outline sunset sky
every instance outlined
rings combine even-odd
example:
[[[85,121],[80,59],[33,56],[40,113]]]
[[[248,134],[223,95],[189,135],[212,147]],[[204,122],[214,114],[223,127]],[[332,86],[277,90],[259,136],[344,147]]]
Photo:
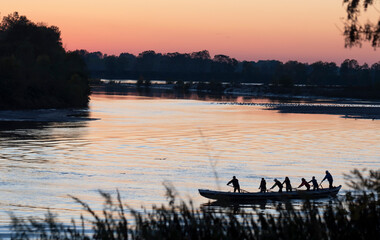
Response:
[[[370,64],[380,61],[380,49],[374,51],[367,42],[360,48],[344,48],[344,38],[342,34],[343,25],[342,20],[346,15],[341,0],[233,0],[87,0],[12,0],[1,3],[1,17],[16,11],[21,15],[25,15],[34,22],[43,22],[49,25],[54,25],[60,28],[64,45],[67,50],[84,49],[91,51],[100,51],[107,54],[118,54],[125,52],[136,54],[146,50],[152,50],[163,53],[172,52],[192,52],[207,49],[212,54],[224,54],[242,60],[261,60],[274,59],[283,61],[294,60],[311,63],[319,60],[326,61],[333,61],[339,64],[346,58],[357,59],[360,64],[366,63]],[[379,17],[380,13],[374,9],[365,14],[364,22],[368,18],[375,22]],[[376,1],[376,5],[380,9],[380,1]]]

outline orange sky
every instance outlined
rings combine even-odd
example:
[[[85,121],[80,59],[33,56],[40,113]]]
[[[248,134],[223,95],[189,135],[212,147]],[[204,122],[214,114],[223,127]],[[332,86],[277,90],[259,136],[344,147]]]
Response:
[[[380,49],[375,51],[365,43],[362,48],[344,49],[344,39],[339,29],[343,29],[342,19],[345,15],[341,0],[225,0],[13,0],[1,3],[1,16],[17,11],[21,14],[36,22],[44,22],[50,25],[55,25],[60,28],[64,45],[68,50],[83,49],[90,51],[101,51],[108,54],[118,54],[122,52],[137,54],[146,50],[154,50],[161,53],[174,52],[191,52],[207,49],[212,54],[225,54],[240,60],[256,60],[274,59],[283,61],[296,60],[309,63],[320,60],[340,63],[347,58],[357,59],[361,64],[365,62],[371,64],[380,60]],[[374,10],[366,14],[372,19],[378,20],[380,13]],[[377,6],[380,10],[380,1],[376,1]]]

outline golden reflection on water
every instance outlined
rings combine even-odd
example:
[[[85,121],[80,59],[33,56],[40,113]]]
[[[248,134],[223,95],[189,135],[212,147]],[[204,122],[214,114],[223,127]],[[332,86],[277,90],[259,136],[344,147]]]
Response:
[[[163,181],[171,181],[183,198],[190,197],[194,200],[196,206],[207,201],[198,196],[197,188],[217,188],[210,162],[210,158],[215,161],[221,190],[231,190],[224,185],[235,174],[244,189],[256,191],[262,177],[266,178],[269,186],[274,178],[284,179],[288,175],[294,186],[298,185],[302,176],[308,179],[315,175],[320,182],[327,168],[333,174],[336,184],[344,184],[343,174],[355,168],[380,168],[380,139],[379,135],[380,121],[346,119],[332,115],[310,114],[281,114],[259,106],[215,104],[211,101],[156,98],[123,95],[91,95],[90,117],[101,119],[96,121],[47,124],[34,128],[16,129],[1,131],[1,170],[2,192],[8,196],[2,203],[2,219],[6,211],[15,211],[26,216],[44,212],[47,206],[67,220],[82,208],[67,195],[73,195],[93,205],[95,209],[101,209],[102,200],[98,193],[98,189],[113,193],[118,189],[123,197],[130,206],[137,208],[142,204],[147,205],[165,203]],[[250,101],[264,103],[270,101],[262,99]],[[72,213],[61,209],[73,209]]]

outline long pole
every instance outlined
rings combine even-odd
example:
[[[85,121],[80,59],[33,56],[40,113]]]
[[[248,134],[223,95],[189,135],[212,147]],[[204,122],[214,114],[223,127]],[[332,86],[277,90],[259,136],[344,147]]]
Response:
[[[244,189],[240,188],[241,191],[245,193],[250,193],[250,192]],[[233,188],[234,188],[234,187],[230,185],[226,185]]]

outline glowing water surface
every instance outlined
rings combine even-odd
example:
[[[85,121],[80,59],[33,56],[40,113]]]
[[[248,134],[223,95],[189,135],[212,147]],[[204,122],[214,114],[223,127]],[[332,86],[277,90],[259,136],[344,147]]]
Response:
[[[48,209],[59,214],[60,220],[67,221],[81,212],[81,206],[71,199],[69,194],[80,198],[97,210],[101,209],[102,199],[98,193],[99,189],[111,193],[118,189],[124,201],[132,207],[137,208],[166,202],[162,182],[167,181],[172,183],[183,198],[192,198],[196,207],[208,201],[198,195],[197,188],[218,189],[210,162],[215,162],[221,190],[230,190],[225,184],[235,174],[240,181],[241,187],[247,190],[256,191],[263,176],[271,186],[274,177],[281,179],[288,175],[295,186],[299,185],[301,177],[322,179],[327,168],[333,174],[336,185],[342,184],[345,189],[343,174],[355,168],[380,169],[380,121],[347,119],[332,115],[304,114],[284,114],[265,109],[261,106],[215,104],[211,101],[157,98],[133,96],[94,94],[91,98],[89,116],[100,120],[88,121],[37,123],[17,123],[13,126],[4,123],[0,130],[0,189],[1,193],[0,210],[0,225],[7,225],[9,221],[8,213],[12,212],[19,216],[42,216]],[[262,99],[251,102],[269,102]]]

